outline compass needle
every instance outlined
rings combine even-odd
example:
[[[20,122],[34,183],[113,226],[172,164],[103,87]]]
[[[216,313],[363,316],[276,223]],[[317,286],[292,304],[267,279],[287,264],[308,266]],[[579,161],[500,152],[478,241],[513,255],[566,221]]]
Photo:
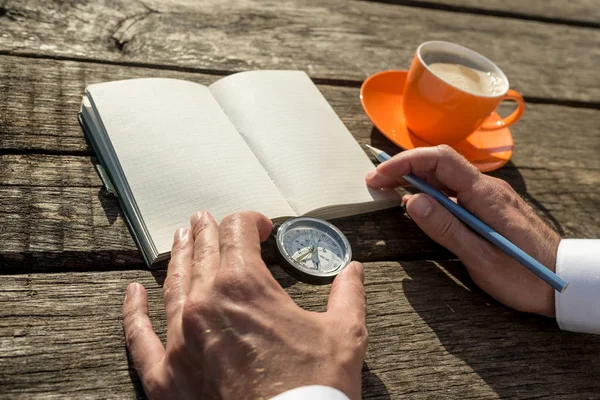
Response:
[[[314,239],[313,231],[310,231],[309,234],[310,235],[311,247],[313,248],[312,259],[317,271],[319,270],[319,254],[317,244]]]
[[[312,251],[307,251],[306,253],[302,255],[295,259],[300,262],[301,261],[307,257],[308,255],[312,254]]]

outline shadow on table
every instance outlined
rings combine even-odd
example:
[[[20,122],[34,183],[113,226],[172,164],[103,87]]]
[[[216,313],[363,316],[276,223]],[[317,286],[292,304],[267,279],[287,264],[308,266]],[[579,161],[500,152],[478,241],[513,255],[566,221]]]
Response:
[[[370,371],[369,367],[366,362],[363,364],[362,375],[362,399],[374,399],[389,400],[390,396],[386,386],[383,382],[377,375]]]
[[[542,219],[562,236],[565,232],[560,223],[545,206],[538,201],[531,195],[527,191],[527,187],[525,181],[518,168],[510,161],[501,168],[488,174],[506,181],[514,188],[516,192],[520,194],[526,202],[530,204]],[[373,127],[371,133],[371,141],[372,145],[385,151],[392,155],[394,155],[402,151],[402,150],[381,133],[377,128]]]
[[[97,196],[100,203],[107,219],[110,225],[114,224],[115,222],[121,214],[121,209],[117,201],[116,197],[108,193],[106,189],[103,187],[99,189]]]
[[[600,383],[597,378],[600,374],[600,337],[559,331],[553,319],[516,312],[496,302],[475,286],[461,263],[455,261],[429,262],[430,268],[424,268],[422,264],[403,263],[402,267],[410,278],[402,282],[404,294],[412,307],[434,332],[445,350],[451,354],[461,359],[502,398],[530,396],[540,397],[579,393],[583,399],[585,393],[599,393]],[[459,285],[457,280],[467,287]]]
[[[139,377],[134,367],[133,361],[131,359],[129,352],[127,352],[128,366],[128,371],[129,377],[131,381],[136,394],[136,399],[145,399],[149,398],[146,395]]]

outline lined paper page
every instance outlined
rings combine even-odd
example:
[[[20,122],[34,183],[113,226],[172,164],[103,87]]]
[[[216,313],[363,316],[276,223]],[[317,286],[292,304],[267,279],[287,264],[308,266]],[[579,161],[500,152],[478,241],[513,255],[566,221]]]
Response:
[[[396,194],[370,190],[365,183],[365,176],[374,166],[309,77],[303,71],[252,71],[231,75],[211,85],[210,89],[238,130],[261,161],[279,189],[298,214],[305,214],[311,211],[335,205],[359,203],[371,203],[375,200],[396,199]]]
[[[194,83],[169,79],[138,79],[92,85],[87,88],[95,108],[100,116],[126,177],[144,221],[159,253],[170,252],[174,232],[179,227],[188,226],[191,213],[200,210],[207,210],[219,221],[230,213],[246,210],[256,210],[272,218],[293,215],[293,211],[271,180],[259,162],[206,87]]]

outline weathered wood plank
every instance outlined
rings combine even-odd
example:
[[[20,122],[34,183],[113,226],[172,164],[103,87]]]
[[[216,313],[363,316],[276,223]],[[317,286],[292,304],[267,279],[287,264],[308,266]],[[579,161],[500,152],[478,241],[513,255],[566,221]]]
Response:
[[[361,80],[379,70],[407,68],[418,44],[427,40],[440,39],[458,42],[481,52],[497,62],[506,72],[514,87],[529,96],[600,102],[600,85],[596,66],[600,60],[600,32],[594,29],[426,9],[381,3],[335,0],[318,1],[280,0],[262,0],[195,2],[190,0],[146,1],[49,2],[40,0],[6,0],[0,20],[0,52],[12,54],[31,54],[117,62],[159,64],[165,66],[234,71],[262,68],[288,68],[305,70],[315,77],[342,80]]]
[[[547,18],[548,20],[555,19],[561,21],[567,20],[574,21],[585,21],[600,24],[600,8],[596,0],[581,0],[564,2],[564,0],[535,0],[531,1],[515,0],[425,0],[397,0],[397,3],[404,4],[411,4],[417,6],[425,3],[434,6],[438,5],[447,6],[457,10],[463,9],[466,11],[474,10],[514,14],[517,18],[521,15],[524,17],[530,16]]]
[[[422,262],[374,263],[365,265],[368,306],[369,349],[363,373],[363,398],[517,398],[536,397],[593,398],[600,392],[599,337],[559,332],[551,320],[517,313],[500,306],[476,289],[468,290],[453,277],[464,278],[462,267],[458,262]],[[164,271],[154,275],[147,271],[104,272],[3,276],[0,291],[0,380],[3,397],[54,398],[133,398],[140,386],[137,376],[128,364],[122,332],[121,303],[127,283],[138,280],[148,288],[152,322],[155,329],[164,341],[166,330],[160,285],[164,278]],[[329,287],[317,287],[294,282],[276,267],[272,271],[296,302],[308,310],[321,311],[325,309]]]
[[[0,150],[41,151],[91,154],[76,118],[84,88],[92,83],[114,80],[144,77],[167,77],[209,84],[221,78],[212,75],[98,64],[48,60],[35,60],[24,64],[20,57],[0,57],[0,75],[4,77],[0,82]],[[595,133],[600,123],[600,111],[542,104],[529,104],[522,120],[511,128],[515,138],[514,166],[525,168],[549,168],[553,166],[564,168],[600,168],[600,162],[596,156],[600,148],[600,141]],[[318,85],[323,94],[358,141],[364,143],[369,140],[376,140],[381,145],[385,145],[381,135],[372,132],[372,125],[359,103],[359,89],[322,85]],[[564,143],[566,137],[570,143],[561,146],[561,152],[555,151],[556,143]]]
[[[1,187],[0,192],[0,220],[3,226],[0,232],[1,247],[0,256],[1,271],[27,271],[48,272],[67,269],[72,265],[79,265],[82,270],[143,268],[144,264],[120,213],[120,209],[114,199],[108,198],[101,192],[99,187]]]
[[[67,269],[74,265],[94,269],[140,267],[140,258],[120,215],[117,202],[103,193],[89,157],[6,154],[0,158],[1,211],[0,252],[4,271],[43,271]],[[570,237],[600,237],[600,195],[596,189],[600,178],[599,141],[595,132],[600,120],[600,111],[534,104],[530,105],[523,120],[513,128],[516,146],[513,162],[496,174],[510,181],[548,222]],[[0,148],[7,152],[60,152],[90,154],[76,119],[81,94],[87,83],[144,76],[165,76],[207,83],[219,78],[209,75],[60,61],[40,60],[18,67],[22,59],[15,57],[0,57],[4,75],[10,77],[0,81]],[[398,210],[367,216],[351,218],[339,222],[353,240],[356,257],[366,260],[421,258],[437,258],[448,255],[421,234]],[[389,151],[395,149],[382,135],[374,131],[358,100],[358,89],[320,85],[320,89],[360,143],[371,142]],[[566,137],[570,140],[557,151],[555,143],[563,143]]]
[[[101,270],[123,268],[143,268],[140,256],[128,231],[116,199],[104,193],[90,157],[37,155],[0,155],[0,263],[3,272],[55,271],[68,269],[74,266],[83,269]],[[552,168],[505,168],[495,174],[509,181],[546,221],[567,237],[600,237],[600,194],[597,189],[600,184],[600,170],[589,170],[584,167],[566,165]],[[356,259],[366,261],[410,259],[444,259],[452,256],[426,237],[403,213],[400,208],[386,211],[340,219],[335,222],[348,236]],[[275,249],[270,241],[264,248],[264,258],[273,262]]]
[[[67,157],[55,157],[54,163],[41,163],[39,170],[35,166],[35,160],[39,155],[25,158],[25,164],[29,164],[29,174],[43,178],[36,183],[30,181],[24,185],[0,186],[0,269],[1,273],[48,272],[67,270],[75,266],[80,270],[109,270],[133,268],[145,268],[142,259],[128,230],[116,199],[106,195],[102,189],[89,160],[81,157],[77,160],[72,160]],[[361,260],[417,259],[445,259],[453,256],[429,239],[398,208],[381,212],[336,220],[336,225],[344,231],[352,245],[354,257]],[[263,246],[263,258],[270,262],[275,262],[275,243],[271,240]],[[72,172],[73,181],[78,182],[90,179],[95,181],[95,185],[86,187],[60,186],[46,186],[53,184],[68,185]],[[0,161],[0,171],[13,170],[20,176],[20,166]],[[88,170],[78,177],[74,171]],[[26,183],[19,178],[11,181]],[[60,164],[68,166],[64,169],[60,168]]]

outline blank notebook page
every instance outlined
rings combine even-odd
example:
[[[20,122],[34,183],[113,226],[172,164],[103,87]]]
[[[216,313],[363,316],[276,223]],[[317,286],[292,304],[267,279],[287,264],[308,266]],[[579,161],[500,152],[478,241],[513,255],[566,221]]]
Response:
[[[309,77],[303,71],[251,71],[226,77],[211,85],[210,89],[236,127],[261,161],[279,189],[299,215],[324,207],[335,205],[371,202],[375,200],[389,199],[392,195],[369,189],[365,183],[365,175],[375,167]]]
[[[208,210],[218,222],[229,213],[246,210],[256,210],[272,218],[293,215],[293,211],[206,87],[194,83],[169,79],[140,79],[91,85],[88,92],[109,136],[145,223],[159,253],[169,252],[176,228],[189,226],[189,218],[194,211]]]

